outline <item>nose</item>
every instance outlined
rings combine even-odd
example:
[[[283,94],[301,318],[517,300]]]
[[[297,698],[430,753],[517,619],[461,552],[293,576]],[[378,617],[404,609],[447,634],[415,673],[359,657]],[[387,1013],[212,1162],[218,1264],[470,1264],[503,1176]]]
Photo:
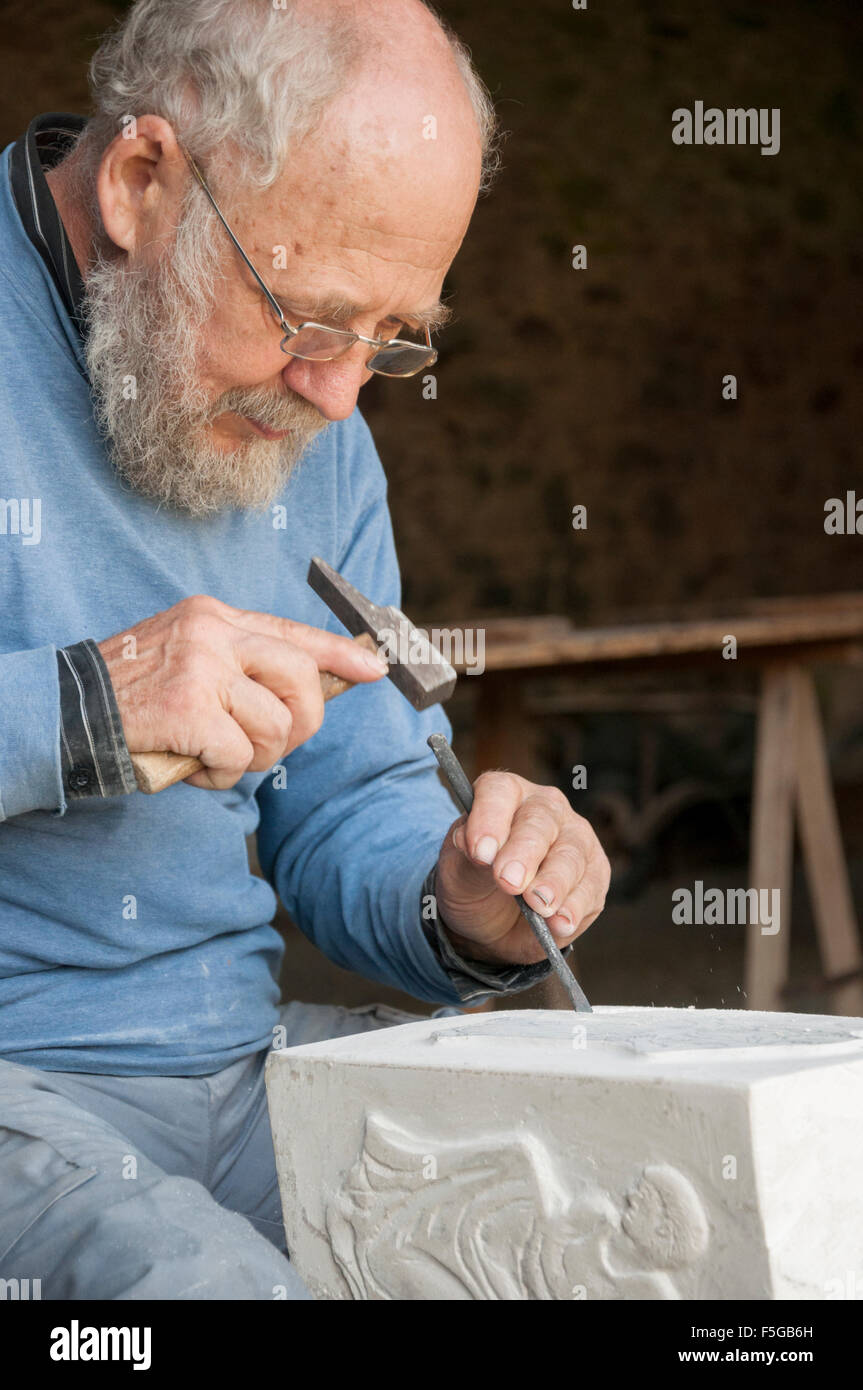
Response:
[[[282,373],[284,384],[315,406],[326,419],[334,422],[348,418],[356,406],[359,391],[372,375],[364,365],[369,349],[358,343],[340,357],[331,361],[311,361],[299,358],[290,358]]]

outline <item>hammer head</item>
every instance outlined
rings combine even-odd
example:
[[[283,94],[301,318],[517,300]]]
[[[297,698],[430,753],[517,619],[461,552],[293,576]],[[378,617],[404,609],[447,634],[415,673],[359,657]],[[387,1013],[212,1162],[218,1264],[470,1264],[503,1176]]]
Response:
[[[422,710],[449,698],[456,685],[456,672],[421,630],[416,630],[402,611],[391,606],[380,606],[370,601],[321,558],[313,557],[309,569],[307,582],[354,637],[367,632],[378,644],[381,655],[389,662],[389,677],[416,710]]]

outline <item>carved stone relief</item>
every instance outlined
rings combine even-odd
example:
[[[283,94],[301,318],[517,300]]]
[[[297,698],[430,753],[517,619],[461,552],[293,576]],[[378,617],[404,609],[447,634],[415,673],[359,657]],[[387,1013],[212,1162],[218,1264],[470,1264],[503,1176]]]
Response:
[[[704,1207],[691,1181],[673,1166],[658,1164],[644,1167],[624,1193],[611,1193],[584,1180],[569,1189],[544,1146],[533,1136],[511,1132],[461,1144],[436,1145],[408,1133],[380,1114],[367,1116],[362,1150],[326,1211],[326,1228],[333,1255],[355,1299],[567,1300],[585,1298],[672,1299],[678,1297],[674,1272],[703,1258],[708,1248],[709,1230]]]

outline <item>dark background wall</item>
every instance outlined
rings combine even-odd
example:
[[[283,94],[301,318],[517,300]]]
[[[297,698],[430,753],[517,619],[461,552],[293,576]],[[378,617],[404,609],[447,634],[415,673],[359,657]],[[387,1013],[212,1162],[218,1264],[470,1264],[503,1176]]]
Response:
[[[458,320],[441,338],[436,400],[423,399],[421,380],[370,383],[363,400],[391,481],[391,502],[404,568],[406,609],[422,619],[557,612],[587,624],[708,605],[732,611],[738,599],[861,588],[861,537],[824,534],[824,502],[863,485],[858,448],[863,423],[860,217],[863,12],[854,1],[588,0],[588,11],[572,11],[568,0],[447,0],[440,7],[471,47],[507,130],[501,177],[485,199],[447,285]],[[713,869],[744,883],[752,685],[743,680],[737,708],[680,721],[626,714],[542,724],[544,776],[566,786],[566,770],[586,748],[599,785],[622,789],[635,805],[648,756],[655,785],[708,768],[720,789],[718,804],[689,812],[632,861],[611,838],[622,871],[605,923],[586,938],[581,955],[594,996],[617,1001],[731,1002],[740,983],[741,940],[700,938],[681,959],[667,932],[668,887]],[[125,8],[122,4],[29,2],[1,5],[0,138],[14,140],[37,110],[86,110],[85,64],[99,33]],[[860,674],[844,671],[819,677],[840,780],[840,808],[861,902],[863,835]],[[781,150],[772,158],[751,147],[677,147],[671,141],[671,110],[700,100],[717,107],[781,108]],[[805,906],[797,893],[795,945],[804,972],[813,950]],[[721,380],[729,372],[738,376],[739,400],[722,401]],[[570,513],[577,502],[588,506],[588,529],[574,532]],[[571,247],[586,244],[588,269],[571,269]],[[456,706],[458,731],[470,740],[471,709]]]
[[[574,13],[564,0],[497,4],[468,0],[442,6],[469,44],[496,97],[508,138],[499,186],[483,203],[449,283],[460,322],[443,338],[437,402],[422,401],[420,386],[376,385],[370,413],[393,483],[393,508],[407,561],[408,592],[415,605],[488,611],[562,611],[591,622],[647,605],[853,587],[860,579],[860,540],[823,534],[824,500],[861,482],[855,447],[863,425],[859,134],[863,13],[854,3],[795,0],[758,4],[626,0]],[[773,158],[750,147],[677,147],[671,142],[671,111],[700,99],[709,106],[781,107],[782,150]],[[726,372],[739,376],[739,402],[722,402],[719,383]],[[572,504],[588,505],[588,531],[571,531]],[[572,270],[570,247],[587,244],[588,270]]]

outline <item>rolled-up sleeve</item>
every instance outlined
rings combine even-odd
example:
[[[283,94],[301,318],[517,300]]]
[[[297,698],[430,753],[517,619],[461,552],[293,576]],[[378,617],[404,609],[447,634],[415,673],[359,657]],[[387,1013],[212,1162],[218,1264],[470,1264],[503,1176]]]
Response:
[[[57,659],[60,688],[60,736],[64,786],[69,798],[117,796],[135,792],[137,785],[110,676],[98,647],[93,640],[88,639],[57,651]]]
[[[437,865],[435,865],[423,884],[421,906],[423,929],[432,948],[459,994],[460,1003],[476,1006],[492,997],[519,993],[540,983],[551,974],[551,963],[547,960],[528,965],[524,965],[479,961],[464,957],[455,948],[446,931],[446,925],[437,907],[436,883]],[[561,952],[565,957],[571,953],[571,944]]]

